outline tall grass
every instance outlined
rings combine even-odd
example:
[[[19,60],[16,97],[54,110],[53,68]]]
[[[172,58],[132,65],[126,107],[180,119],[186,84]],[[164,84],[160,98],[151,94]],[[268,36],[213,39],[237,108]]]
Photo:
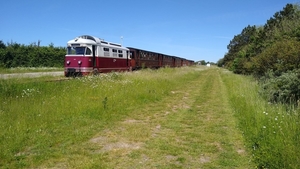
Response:
[[[228,72],[223,72],[222,78],[227,87],[228,95],[232,107],[235,111],[235,115],[239,120],[239,127],[243,132],[248,148],[252,153],[253,159],[257,165],[258,168],[300,168],[300,137],[299,114],[299,108],[293,107],[289,107],[279,104],[271,104],[264,100],[258,93],[258,85],[254,80],[249,77],[240,76],[234,75]]]
[[[101,129],[107,128],[112,125],[117,121],[125,117],[138,107],[146,104],[156,102],[169,95],[171,90],[181,85],[184,85],[187,80],[195,78],[197,75],[193,69],[184,68],[176,69],[167,68],[156,70],[146,70],[130,73],[116,73],[104,74],[100,76],[91,76],[73,79],[65,81],[48,81],[36,79],[18,79],[0,80],[0,168],[21,168],[36,167],[42,164],[49,159],[59,159],[68,154],[78,154],[77,150],[72,149],[73,145],[87,141]]]

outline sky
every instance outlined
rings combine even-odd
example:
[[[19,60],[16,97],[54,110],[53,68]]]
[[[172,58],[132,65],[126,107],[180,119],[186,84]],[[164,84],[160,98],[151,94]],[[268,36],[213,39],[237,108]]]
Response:
[[[5,43],[14,42],[27,45],[40,41],[42,46],[47,46],[52,43],[57,47],[65,47],[68,41],[82,35],[88,35],[95,36],[110,42],[119,43],[127,47],[133,47],[197,61],[203,60],[216,63],[219,59],[223,58],[227,51],[227,46],[235,35],[241,34],[242,29],[250,25],[262,26],[277,12],[281,11],[288,3],[295,4],[299,1],[291,0],[177,0],[87,0],[83,1],[75,0],[5,0],[0,1],[0,39]]]

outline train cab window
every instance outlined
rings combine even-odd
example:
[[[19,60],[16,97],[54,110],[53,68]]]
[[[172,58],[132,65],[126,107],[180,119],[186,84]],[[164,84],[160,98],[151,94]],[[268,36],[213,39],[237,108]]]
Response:
[[[117,56],[122,57],[123,57],[123,54],[120,54]]]
[[[84,55],[85,51],[85,48],[87,47],[68,47],[67,50],[67,54],[70,55]]]
[[[77,52],[73,49],[75,48],[69,47],[67,47],[67,55],[75,54]]]
[[[91,53],[91,48],[90,50],[87,46],[85,55],[91,55],[92,51]]]
[[[109,52],[109,48],[103,48],[104,51]]]
[[[117,50],[116,49],[112,49],[113,52],[116,53],[117,53]]]
[[[123,51],[122,50],[118,50],[118,53],[123,53]]]

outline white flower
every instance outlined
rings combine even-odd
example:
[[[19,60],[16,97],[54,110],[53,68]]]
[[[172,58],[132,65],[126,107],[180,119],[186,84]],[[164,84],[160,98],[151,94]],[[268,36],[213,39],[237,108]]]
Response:
[[[266,127],[267,126],[263,126],[264,130]]]

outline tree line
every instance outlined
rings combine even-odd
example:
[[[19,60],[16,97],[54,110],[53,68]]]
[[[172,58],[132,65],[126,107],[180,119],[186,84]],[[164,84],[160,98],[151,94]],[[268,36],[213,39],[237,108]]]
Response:
[[[260,79],[265,94],[270,101],[288,102],[295,101],[299,102],[300,96],[300,49],[300,9],[298,4],[287,4],[281,11],[277,12],[262,26],[248,25],[242,30],[240,34],[234,36],[234,37],[227,46],[228,51],[223,58],[218,61],[216,65],[224,67],[238,74],[252,75],[258,79]]]
[[[11,42],[6,44],[1,40],[0,41],[0,67],[4,68],[19,67],[63,67],[64,65],[64,57],[66,53],[66,48],[64,47],[54,47],[54,44],[51,43],[49,46],[40,46],[40,41],[37,43],[39,44],[33,43],[29,45],[20,44],[15,42]]]

